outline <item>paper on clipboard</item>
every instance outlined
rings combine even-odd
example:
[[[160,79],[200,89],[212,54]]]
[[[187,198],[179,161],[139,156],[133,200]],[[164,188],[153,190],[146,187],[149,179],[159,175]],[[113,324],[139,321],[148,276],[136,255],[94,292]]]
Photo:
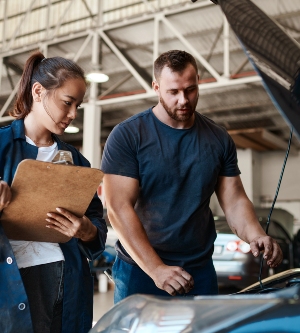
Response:
[[[82,217],[86,211],[103,177],[103,172],[98,169],[78,166],[53,164],[54,163],[34,160],[23,160],[18,166],[11,186],[12,194],[12,200],[8,207],[3,210],[1,218],[2,225],[6,234],[9,239],[61,243],[66,242],[71,238],[62,234],[57,231],[46,227],[47,212],[57,212],[56,207],[65,208],[78,217]]]

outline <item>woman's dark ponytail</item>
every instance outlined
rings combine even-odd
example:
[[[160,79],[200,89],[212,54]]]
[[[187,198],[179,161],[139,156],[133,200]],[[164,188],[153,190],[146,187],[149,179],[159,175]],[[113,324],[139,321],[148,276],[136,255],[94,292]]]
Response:
[[[31,89],[32,87],[31,83],[33,74],[35,70],[39,65],[45,57],[40,52],[36,52],[30,56],[26,62],[24,68],[19,85],[13,110],[10,113],[10,115],[18,119],[25,118],[30,111],[31,111],[33,100]]]
[[[75,63],[74,61],[60,57],[45,58],[41,52],[37,51],[30,56],[26,62],[20,82],[14,107],[10,114],[17,119],[21,119],[26,117],[32,109],[33,100],[32,93],[32,87],[35,82],[39,82],[46,90],[54,90],[62,86],[67,79],[77,78],[85,80],[84,72],[82,68]]]

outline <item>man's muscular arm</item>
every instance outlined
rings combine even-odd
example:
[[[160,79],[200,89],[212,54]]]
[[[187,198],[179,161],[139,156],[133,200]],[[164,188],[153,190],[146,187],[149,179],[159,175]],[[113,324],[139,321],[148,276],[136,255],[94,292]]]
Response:
[[[227,222],[234,233],[249,244],[252,252],[256,258],[259,254],[262,250],[267,263],[270,267],[277,267],[281,262],[283,257],[282,252],[277,242],[269,236],[267,236],[257,219],[253,205],[245,193],[240,177],[236,176],[237,177],[219,177],[216,192],[220,204],[225,214]]]
[[[152,278],[158,288],[164,290],[171,295],[181,294],[189,292],[193,288],[194,282],[192,276],[180,267],[176,266],[171,266],[165,265],[151,245],[142,224],[134,210],[134,206],[138,197],[139,189],[139,183],[137,179],[128,177],[110,174],[105,174],[103,182],[108,216],[111,224],[118,235],[120,241],[126,250],[141,269]]]

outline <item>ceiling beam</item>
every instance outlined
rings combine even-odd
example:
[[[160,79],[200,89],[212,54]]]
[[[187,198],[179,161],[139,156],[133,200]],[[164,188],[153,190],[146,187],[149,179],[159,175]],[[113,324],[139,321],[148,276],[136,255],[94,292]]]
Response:
[[[191,45],[189,41],[184,37],[182,33],[178,31],[175,27],[170,21],[170,20],[166,18],[164,14],[160,14],[159,18],[170,30],[182,43],[192,54],[206,69],[218,82],[225,80],[225,79],[221,77],[219,73],[207,62],[203,56],[199,54],[199,52],[195,49],[193,45]]]
[[[228,132],[233,139],[238,149],[239,148],[250,148],[258,151],[277,150],[287,150],[288,143],[277,136],[273,134],[267,130],[262,128],[256,128],[254,129],[228,130]],[[294,147],[290,147],[290,154],[298,154],[298,150]]]
[[[132,74],[141,85],[147,92],[150,92],[152,89],[148,82],[146,82],[142,76],[140,74],[122,53],[118,48],[108,36],[102,29],[98,29],[99,34],[102,39],[106,44],[125,66]]]

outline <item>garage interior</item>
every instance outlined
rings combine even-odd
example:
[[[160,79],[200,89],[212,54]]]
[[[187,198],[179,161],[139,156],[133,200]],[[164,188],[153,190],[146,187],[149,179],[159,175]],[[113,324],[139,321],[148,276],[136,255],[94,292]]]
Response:
[[[80,147],[84,144],[84,114],[84,109],[94,102],[101,116],[99,120],[101,124],[98,137],[102,148],[112,128],[121,121],[155,103],[156,99],[151,87],[152,77],[152,64],[157,55],[169,49],[185,49],[194,55],[198,62],[200,78],[199,84],[201,95],[197,110],[225,127],[233,137],[238,148],[249,148],[259,152],[285,149],[289,134],[289,127],[273,105],[235,36],[231,30],[219,7],[207,0],[192,3],[186,0],[161,1],[107,1],[69,0],[49,1],[34,0],[23,2],[15,0],[1,2],[1,13],[0,26],[2,31],[1,54],[1,85],[0,106],[1,124],[5,125],[11,121],[8,115],[24,63],[31,51],[40,49],[46,57],[59,56],[73,59],[88,72],[99,69],[110,77],[108,81],[97,86],[95,92],[91,85],[74,125],[80,129],[78,133],[65,135],[64,140]],[[297,0],[275,1],[252,1],[274,19],[291,36],[298,41],[300,37],[300,4]],[[292,151],[299,150],[299,140],[293,140]]]
[[[38,49],[47,57],[59,56],[75,60],[88,73],[99,70],[109,76],[109,81],[102,83],[90,83],[85,99],[72,126],[79,132],[63,134],[62,140],[77,146],[93,167],[100,167],[101,153],[108,135],[115,125],[135,114],[155,105],[157,100],[151,86],[153,77],[152,65],[158,54],[171,49],[182,49],[194,55],[199,67],[199,81],[200,97],[196,110],[226,128],[236,144],[242,180],[249,197],[257,207],[271,207],[288,143],[290,128],[265,91],[260,78],[254,70],[220,8],[208,0],[198,0],[195,4],[188,0],[1,0],[0,4],[0,105],[0,126],[6,126],[14,120],[8,113],[12,107],[24,64],[30,53]],[[300,190],[299,157],[300,139],[294,135],[276,206],[293,213],[295,230],[300,228]],[[300,39],[300,0],[252,0],[255,4],[271,17],[289,35],[299,43]],[[215,197],[210,203],[214,214],[221,214]]]
[[[39,49],[46,57],[61,56],[75,60],[86,72],[101,71],[110,77],[105,83],[91,83],[77,117],[72,123],[78,133],[65,133],[62,139],[78,147],[95,168],[100,166],[101,151],[112,128],[120,122],[156,103],[156,96],[151,88],[153,62],[159,54],[170,49],[183,49],[193,54],[199,66],[199,81],[200,97],[197,110],[226,128],[234,140],[238,149],[239,163],[246,192],[255,205],[262,206],[270,205],[274,194],[290,132],[289,126],[275,107],[236,38],[220,8],[208,0],[200,0],[196,3],[186,0],[36,0],[27,1],[5,0],[0,2],[0,32],[2,36],[0,47],[0,122],[2,127],[13,121],[8,112],[12,107],[16,91],[25,61],[32,51]],[[298,170],[300,142],[298,138],[294,135],[281,191],[277,203],[293,212],[297,224],[300,218],[300,200],[299,181]],[[300,41],[300,4],[298,0],[254,0],[253,2],[279,24],[282,29],[298,42]],[[217,206],[212,199],[212,207]]]

